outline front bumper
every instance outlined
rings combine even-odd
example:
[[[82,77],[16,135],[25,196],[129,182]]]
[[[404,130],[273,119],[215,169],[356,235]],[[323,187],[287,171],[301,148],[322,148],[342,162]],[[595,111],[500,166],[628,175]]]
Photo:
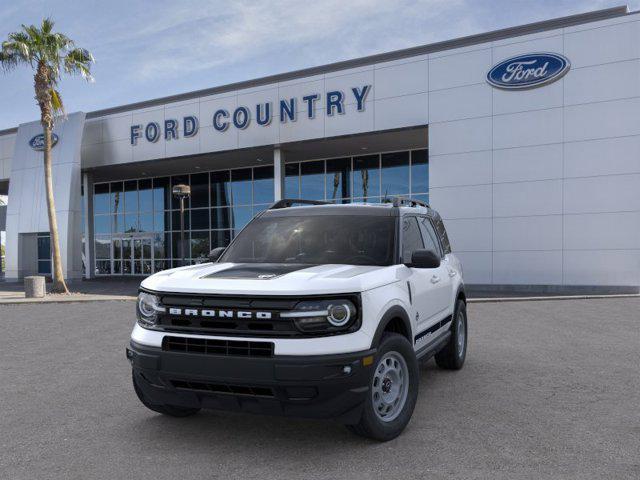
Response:
[[[375,349],[347,354],[309,356],[239,357],[173,352],[164,351],[160,348],[141,345],[132,341],[127,349],[127,357],[131,363],[137,383],[144,395],[151,403],[190,407],[195,407],[297,417],[335,419],[343,423],[356,423],[360,418],[365,398],[369,391],[369,382],[373,361],[365,366],[362,359],[375,355]]]

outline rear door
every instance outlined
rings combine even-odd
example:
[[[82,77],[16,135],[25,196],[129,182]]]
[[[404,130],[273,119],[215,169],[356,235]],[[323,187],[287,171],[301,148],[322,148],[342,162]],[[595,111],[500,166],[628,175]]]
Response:
[[[428,217],[420,217],[419,222],[425,244],[425,248],[432,250],[441,257],[441,266],[437,269],[438,281],[437,281],[434,295],[442,309],[439,312],[440,318],[434,319],[440,321],[443,317],[452,314],[453,296],[453,285],[451,271],[452,269],[448,258],[443,249],[442,244],[439,240],[432,222]]]
[[[406,267],[410,270],[411,274],[408,280],[412,295],[412,302],[415,311],[416,333],[420,332],[433,323],[440,320],[440,312],[445,308],[440,300],[439,285],[443,276],[441,267],[433,269]],[[402,260],[405,264],[410,262],[413,251],[425,248],[425,245],[418,221],[418,216],[404,216],[402,220]]]

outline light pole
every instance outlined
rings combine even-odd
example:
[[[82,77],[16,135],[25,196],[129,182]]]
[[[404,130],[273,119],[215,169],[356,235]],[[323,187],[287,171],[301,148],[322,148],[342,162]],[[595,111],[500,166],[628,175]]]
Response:
[[[181,266],[185,266],[185,240],[184,217],[184,207],[185,199],[189,198],[191,192],[189,186],[184,184],[178,184],[173,187],[172,190],[174,197],[178,198],[180,202],[180,221],[181,241],[180,250],[181,262]]]

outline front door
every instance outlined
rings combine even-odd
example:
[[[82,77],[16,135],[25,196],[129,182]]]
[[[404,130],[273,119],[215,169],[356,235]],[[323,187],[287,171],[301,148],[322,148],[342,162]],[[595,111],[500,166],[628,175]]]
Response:
[[[113,274],[118,275],[134,275],[145,276],[150,275],[154,272],[153,251],[153,240],[151,235],[134,235],[113,238],[112,243]]]

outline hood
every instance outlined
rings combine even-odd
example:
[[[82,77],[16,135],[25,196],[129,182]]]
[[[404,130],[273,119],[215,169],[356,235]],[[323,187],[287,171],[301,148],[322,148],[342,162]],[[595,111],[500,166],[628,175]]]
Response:
[[[321,265],[293,264],[258,264],[209,263],[163,271],[146,278],[140,287],[155,291],[182,293],[227,294],[240,295],[244,294],[267,295],[271,294],[290,295],[304,295],[338,293],[353,293],[360,292],[399,281],[397,266],[362,266],[335,264]]]

